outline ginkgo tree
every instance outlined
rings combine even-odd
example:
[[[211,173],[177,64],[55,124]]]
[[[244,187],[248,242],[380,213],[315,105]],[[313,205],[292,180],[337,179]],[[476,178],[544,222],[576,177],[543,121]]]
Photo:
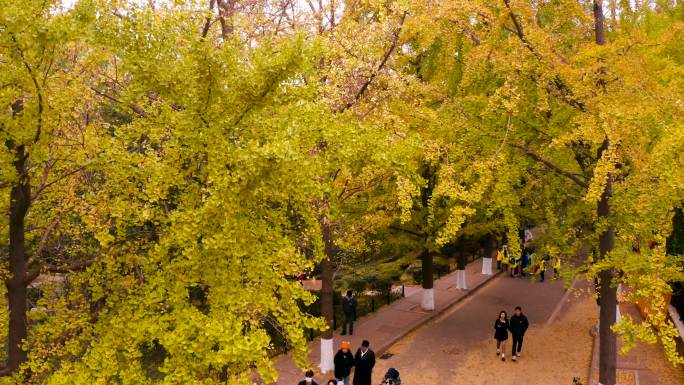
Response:
[[[97,114],[97,104],[94,97],[85,91],[90,77],[89,72],[99,61],[98,53],[89,50],[84,37],[94,10],[86,4],[64,13],[57,1],[30,1],[24,2],[2,1],[0,5],[0,153],[0,208],[0,253],[2,257],[3,309],[2,329],[6,336],[6,363],[0,373],[7,375],[16,372],[27,360],[27,346],[32,345],[28,327],[34,320],[28,317],[28,289],[42,273],[62,273],[66,271],[83,269],[91,251],[89,238],[72,215],[78,202],[73,195],[83,172],[98,162],[96,152],[90,147],[101,127]],[[80,250],[73,249],[71,240],[82,237]]]
[[[6,383],[90,384],[95,383],[272,383],[278,378],[271,359],[273,332],[282,335],[300,367],[307,367],[305,329],[322,330],[331,354],[333,269],[338,249],[361,252],[391,230],[415,235],[423,264],[424,308],[433,309],[431,257],[447,245],[463,249],[470,238],[504,232],[515,240],[521,223],[530,220],[543,226],[539,249],[575,268],[567,271],[598,278],[601,308],[601,383],[615,384],[615,332],[630,346],[638,339],[662,343],[675,363],[674,330],[662,310],[668,281],[683,279],[681,268],[658,247],[643,247],[647,239],[663,245],[671,229],[671,217],[684,200],[682,180],[683,113],[682,2],[610,2],[606,12],[601,1],[435,1],[291,2],[214,0],[141,2],[84,0],[63,5],[57,1],[0,2],[0,167],[2,274],[8,296],[0,315],[7,332]],[[316,299],[291,277],[319,266],[322,271],[324,319],[313,318],[301,309]],[[638,324],[626,317],[614,326],[617,283],[630,287],[629,298],[649,305],[649,319]],[[41,297],[27,316],[28,285],[40,281]],[[514,254],[518,242],[508,242]],[[589,248],[588,258],[577,252]]]
[[[655,250],[634,255],[632,246],[648,239],[663,240],[674,208],[681,204],[681,192],[670,179],[664,180],[653,176],[654,166],[666,158],[675,162],[660,171],[677,174],[675,156],[663,147],[678,143],[681,126],[681,82],[673,79],[681,74],[682,62],[677,57],[681,42],[674,37],[681,31],[681,4],[644,2],[636,7],[626,3],[617,4],[608,27],[601,2],[554,2],[534,3],[504,0],[500,2],[426,2],[416,6],[423,25],[442,26],[441,35],[425,28],[426,47],[442,35],[459,34],[466,39],[462,47],[446,54],[462,57],[463,66],[443,68],[462,70],[452,103],[468,121],[470,130],[480,136],[482,143],[499,142],[503,148],[502,157],[508,170],[517,170],[509,193],[518,195],[521,203],[549,228],[559,226],[567,230],[555,239],[547,236],[544,250],[580,263],[579,270],[597,278],[600,304],[600,382],[606,384],[615,384],[616,331],[630,342],[637,336],[652,342],[659,337],[673,362],[679,362],[672,343],[673,328],[664,316],[662,296],[668,281],[681,279],[681,271]],[[628,319],[616,326],[616,286],[620,281],[632,287],[630,299],[650,302],[654,309],[646,322],[637,325]],[[586,261],[577,260],[573,251],[587,245],[592,252]],[[634,207],[647,208],[648,212],[633,215]]]
[[[458,286],[466,289],[465,274],[464,245],[458,242],[470,237],[481,238],[488,258],[493,254],[494,233],[507,232],[510,239],[516,239],[518,230],[517,197],[509,193],[516,183],[517,171],[506,166],[499,141],[487,138],[483,142],[481,133],[471,131],[469,117],[460,105],[455,105],[454,98],[458,96],[460,77],[465,68],[462,60],[453,54],[454,50],[458,53],[465,37],[462,33],[441,34],[438,30],[424,29],[423,19],[414,17],[408,20],[401,52],[394,63],[403,85],[403,91],[385,99],[375,113],[392,117],[395,131],[405,142],[413,144],[413,150],[406,155],[395,189],[399,211],[396,222],[389,227],[397,235],[401,234],[413,240],[421,262],[423,297],[421,305],[424,310],[434,310],[433,258],[442,253],[445,246],[457,249]],[[517,242],[512,242],[510,248],[519,249]]]
[[[348,6],[341,2],[309,2],[310,20],[304,19],[302,26],[326,44],[326,54],[316,67],[330,111],[342,119],[352,119],[359,125],[345,132],[339,131],[312,150],[312,156],[322,159],[329,168],[315,178],[323,187],[324,194],[311,202],[318,212],[325,257],[319,264],[321,284],[321,311],[328,328],[321,334],[321,361],[318,365],[323,373],[334,370],[333,358],[334,350],[333,334],[334,320],[333,294],[335,287],[335,272],[344,265],[341,256],[365,251],[365,235],[385,226],[394,213],[386,208],[393,205],[393,196],[388,193],[406,152],[411,150],[411,146],[393,137],[392,131],[387,128],[385,116],[371,115],[379,100],[399,86],[391,81],[392,77],[388,70],[400,44],[400,36],[407,13],[399,4],[386,4],[382,2],[355,3]]]
[[[63,365],[53,379],[54,383],[109,381],[147,382],[149,365],[165,383],[185,383],[199,380],[250,384],[253,369],[266,382],[274,381],[275,373],[267,353],[270,340],[263,326],[268,323],[283,333],[299,361],[304,359],[306,344],[302,330],[321,327],[321,322],[301,312],[298,303],[314,299],[297,282],[286,278],[311,267],[324,253],[317,228],[318,214],[308,203],[322,194],[317,178],[328,166],[309,152],[335,132],[346,130],[346,120],[334,117],[318,96],[315,83],[306,83],[307,73],[316,61],[317,47],[297,37],[260,41],[254,49],[237,37],[227,37],[218,48],[209,37],[204,38],[191,11],[180,6],[156,11],[127,9],[126,16],[113,22],[112,34],[99,37],[119,43],[110,48],[119,60],[120,88],[114,96],[124,109],[133,103],[145,112],[135,114],[131,123],[116,128],[110,149],[116,169],[108,170],[104,196],[93,197],[106,203],[95,208],[102,231],[102,241],[111,246],[111,261],[90,270],[99,275],[100,297],[107,302],[94,332],[102,343],[90,346],[81,361]],[[128,237],[130,227],[150,226],[158,241],[132,249]],[[313,245],[314,259],[309,261],[298,248],[297,240]],[[146,366],[140,362],[141,350],[157,352],[157,361]],[[140,172],[116,174],[125,164],[135,165]],[[110,351],[120,351],[119,360],[111,360]],[[292,228],[292,216],[297,215],[299,226]],[[132,144],[140,146],[136,152],[129,151]]]
[[[271,342],[266,325],[282,333],[303,367],[306,349],[303,330],[323,327],[323,323],[301,312],[300,304],[314,300],[295,280],[286,278],[311,268],[323,255],[318,217],[310,202],[326,193],[317,178],[330,168],[324,157],[311,157],[311,151],[324,142],[333,143],[337,134],[355,126],[349,117],[334,115],[322,98],[317,83],[308,81],[322,52],[316,40],[306,41],[300,36],[272,37],[253,43],[211,28],[205,31],[193,4],[165,4],[152,8],[113,2],[86,2],[90,25],[82,34],[100,55],[96,64],[77,73],[87,75],[85,84],[74,84],[77,93],[99,101],[101,122],[98,141],[88,141],[85,153],[97,153],[102,162],[88,171],[75,189],[64,189],[80,204],[69,213],[78,217],[85,232],[93,235],[98,251],[84,272],[70,271],[59,298],[46,294],[39,305],[46,308],[40,324],[32,327],[28,343],[28,360],[20,377],[35,383],[145,383],[156,381],[167,383],[209,382],[252,383],[252,373],[271,383],[276,375],[268,355]],[[83,15],[46,8],[46,15],[79,18]],[[303,252],[301,245],[312,245],[312,259]],[[74,103],[84,101],[73,96],[64,99]]]

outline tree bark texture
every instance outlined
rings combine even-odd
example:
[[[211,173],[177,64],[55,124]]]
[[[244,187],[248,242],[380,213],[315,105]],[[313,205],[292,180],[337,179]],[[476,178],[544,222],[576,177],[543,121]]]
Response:
[[[599,382],[604,385],[616,385],[616,377],[617,345],[616,336],[611,329],[616,319],[617,293],[617,288],[613,286],[613,279],[615,275],[614,269],[607,269],[599,273],[599,296],[600,300],[599,331]],[[602,260],[612,251],[614,243],[614,228],[610,221],[611,210],[610,205],[610,199],[612,195],[612,176],[608,174],[605,187],[597,208],[598,218],[609,222],[608,226],[599,236],[599,256]],[[603,0],[594,0],[595,41],[597,45],[604,45],[606,41],[605,32],[605,20],[603,12]],[[610,146],[610,141],[607,134],[599,150],[597,159],[601,159]],[[602,75],[598,80],[598,85],[603,93],[606,93],[606,83],[603,77],[606,69],[602,68],[598,71]]]
[[[9,264],[11,276],[5,282],[8,294],[9,312],[8,351],[7,371],[14,372],[27,360],[27,352],[23,350],[21,345],[27,337],[27,291],[26,278],[27,274],[25,242],[25,218],[31,203],[30,183],[28,174],[27,155],[24,145],[18,145],[15,150],[14,168],[19,177],[16,183],[12,188],[10,193],[9,238]]]
[[[422,289],[432,289],[434,285],[434,274],[433,255],[426,249],[422,254],[421,258],[422,264],[421,271],[422,269]]]
[[[321,224],[324,244],[325,259],[320,263],[322,284],[321,293],[321,312],[326,321],[328,328],[322,335],[322,338],[329,339],[333,337],[333,319],[334,315],[333,294],[333,271],[332,260],[334,256],[334,247],[332,237],[332,232],[329,223],[324,220]]]
[[[617,288],[611,284],[615,275],[614,269],[608,269],[600,272],[598,284],[600,309],[599,326],[599,382],[604,385],[616,385],[617,337],[610,328],[616,320]],[[612,185],[611,176],[609,175],[597,209],[599,219],[608,220],[611,212],[609,199],[612,195]],[[600,234],[599,243],[600,259],[605,258],[608,253],[612,251],[614,243],[614,229],[612,223]],[[609,141],[606,137],[599,152],[603,153],[608,149]]]

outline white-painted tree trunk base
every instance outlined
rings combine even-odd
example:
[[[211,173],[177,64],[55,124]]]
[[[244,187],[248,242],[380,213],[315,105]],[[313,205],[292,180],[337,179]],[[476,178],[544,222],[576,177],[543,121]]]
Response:
[[[483,258],[482,261],[482,274],[487,275],[493,275],[492,264],[492,258]]]
[[[616,323],[619,323],[621,320],[620,304],[621,298],[622,284],[618,283],[616,295],[617,296],[616,313]]]
[[[334,360],[333,343],[333,339],[325,339],[321,338],[321,360],[319,366],[321,373],[325,374],[330,371],[334,371]]]
[[[621,320],[621,314],[619,304],[619,302],[616,306],[616,321],[614,322],[619,323]]]
[[[674,323],[679,332],[681,340],[684,342],[684,323],[680,318],[680,316],[677,310],[672,304],[668,305],[668,311],[672,320]]]
[[[422,291],[423,291],[421,304],[421,308],[426,311],[432,311],[435,309],[434,300],[434,288],[428,289],[423,288]]]
[[[467,290],[467,286],[465,270],[457,270],[457,289]]]

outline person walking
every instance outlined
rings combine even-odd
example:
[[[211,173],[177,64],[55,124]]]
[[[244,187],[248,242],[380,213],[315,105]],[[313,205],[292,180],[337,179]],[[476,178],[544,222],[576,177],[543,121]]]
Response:
[[[355,299],[352,291],[348,290],[342,300],[343,320],[342,331],[341,335],[346,335],[349,329],[349,335],[353,335],[353,324],[356,319],[357,300]],[[347,330],[347,325],[349,327]]]
[[[506,311],[502,310],[499,314],[499,316],[496,320],[494,325],[495,331],[494,337],[497,342],[497,348],[496,352],[497,356],[500,356],[502,361],[505,361],[505,347],[508,337],[509,323]]]
[[[509,253],[506,246],[502,249],[502,253],[501,270],[506,272],[509,268],[510,262],[510,258]]]
[[[503,263],[502,263],[504,256],[503,247],[502,249],[497,251],[496,257],[497,269],[500,271],[504,270],[503,269]],[[504,248],[506,247],[505,245]]]
[[[328,385],[341,385],[345,384],[343,382],[336,379],[331,379],[325,384]]]
[[[350,342],[345,341],[341,343],[341,347],[336,354],[334,358],[334,368],[335,377],[343,382],[344,385],[349,385],[349,381],[351,370],[354,367],[355,363],[354,357],[350,350],[351,347]]]
[[[369,340],[363,340],[361,346],[357,351],[355,355],[355,371],[353,381],[353,385],[372,385],[372,371],[376,361],[374,352],[369,349]]]
[[[520,357],[523,341],[524,335],[529,326],[528,318],[523,314],[520,305],[515,308],[514,314],[510,320],[510,328],[512,339],[512,360],[517,362],[517,358]]]
[[[561,262],[560,257],[556,257],[554,263],[553,267],[554,271],[554,277],[552,277],[556,279],[560,278],[560,276]]]
[[[305,375],[305,379],[299,382],[298,385],[318,385],[316,381],[313,379],[314,375],[314,371],[310,369],[306,371]]]
[[[548,262],[549,258],[547,255],[546,257],[542,258],[539,265],[539,271],[540,281],[543,282],[544,282],[545,278],[545,274],[547,265],[547,260]]]

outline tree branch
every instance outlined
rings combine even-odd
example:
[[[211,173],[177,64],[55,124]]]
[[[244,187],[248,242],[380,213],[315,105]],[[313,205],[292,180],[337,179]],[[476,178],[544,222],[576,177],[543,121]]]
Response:
[[[553,171],[560,175],[567,177],[578,185],[586,189],[588,188],[588,183],[582,180],[575,174],[567,171],[554,164],[548,160],[535,153],[525,146],[514,143],[508,142],[507,144],[512,147],[514,147],[524,151],[525,155],[541,163]]]
[[[31,200],[33,202],[44,188],[47,182],[47,180],[49,176],[50,171],[54,165],[54,163],[49,161],[47,161],[41,177],[41,179],[36,188],[32,193]]]
[[[540,53],[536,50],[529,40],[528,41],[525,35],[524,35],[522,26],[519,21],[518,18],[513,11],[510,4],[510,0],[503,0],[515,27],[515,31],[513,31],[518,37],[526,48],[539,60],[541,61],[542,57]]]
[[[59,223],[56,219],[43,231],[43,234],[42,234],[36,250],[32,256],[28,257],[26,263],[28,267],[35,263],[37,258],[39,258],[45,248],[47,244],[47,240],[50,235],[54,229],[58,227]]]
[[[9,34],[21,59],[23,64],[27,71],[33,83],[36,93],[38,106],[37,117],[37,125],[36,132],[34,138],[34,143],[38,142],[40,138],[42,130],[43,117],[42,117],[44,108],[43,105],[43,100],[42,89],[35,74],[33,69],[26,60],[23,50],[21,49],[17,40],[14,34],[10,32]]]
[[[583,103],[575,99],[571,96],[572,94],[565,83],[557,75],[554,79],[547,87],[547,92],[557,97],[569,105],[583,111],[585,110]],[[514,13],[510,4],[510,0],[503,0],[514,24],[514,29],[504,24],[504,29],[505,29],[515,34],[523,44],[540,62],[543,62],[543,57],[530,41],[527,38],[523,31],[523,28],[516,14]],[[553,51],[562,61],[567,64],[569,61],[557,52]],[[557,95],[552,88],[553,86],[558,91]]]
[[[360,185],[347,190],[347,185],[348,179],[345,183],[344,189],[337,198],[341,201],[344,201],[358,193],[362,192],[373,187],[379,183],[383,180],[391,175],[391,173],[384,173],[386,174],[381,174],[374,177],[369,181]]]
[[[383,55],[377,68],[366,80],[359,89],[351,100],[346,103],[339,109],[335,112],[342,112],[353,106],[363,95],[371,83],[379,73],[383,69],[392,53],[396,48],[399,38],[407,13],[406,11],[401,14],[398,27],[393,34],[391,43],[390,45]]]
[[[42,191],[51,186],[59,182],[72,175],[84,170],[87,166],[81,166],[67,173],[62,175],[56,179],[48,183],[43,183],[34,191],[30,200],[34,201]]]
[[[462,23],[457,20],[451,20],[454,24],[458,26],[471,40],[475,45],[479,45],[481,44],[481,40],[473,30],[466,25]]]
[[[210,14],[206,19],[201,35],[202,38],[206,38],[208,34],[210,28],[213,23],[212,21],[212,17]],[[210,0],[209,8],[210,12],[214,13],[213,12],[213,9],[215,5],[216,0]]]
[[[124,103],[113,96],[99,90],[94,87],[89,88],[98,95],[110,100],[116,103],[122,104]],[[134,103],[129,103],[127,106],[134,112],[141,116],[148,117],[149,113],[145,111],[142,107]]]
[[[75,263],[65,266],[43,265],[39,264],[27,272],[26,281],[27,285],[33,282],[40,274],[43,271],[54,274],[65,274],[82,271],[89,267],[96,260],[94,259],[87,260]]]
[[[219,15],[219,19],[222,28],[221,31],[222,38],[225,42],[227,40],[229,35],[233,34],[233,26],[228,24],[226,20],[228,18],[232,18],[235,11],[235,0],[217,0],[217,6]]]
[[[417,237],[421,238],[425,237],[426,234],[422,232],[415,232],[411,230],[406,229],[392,225],[391,226],[390,224],[389,229],[404,232],[408,234],[413,235]]]

